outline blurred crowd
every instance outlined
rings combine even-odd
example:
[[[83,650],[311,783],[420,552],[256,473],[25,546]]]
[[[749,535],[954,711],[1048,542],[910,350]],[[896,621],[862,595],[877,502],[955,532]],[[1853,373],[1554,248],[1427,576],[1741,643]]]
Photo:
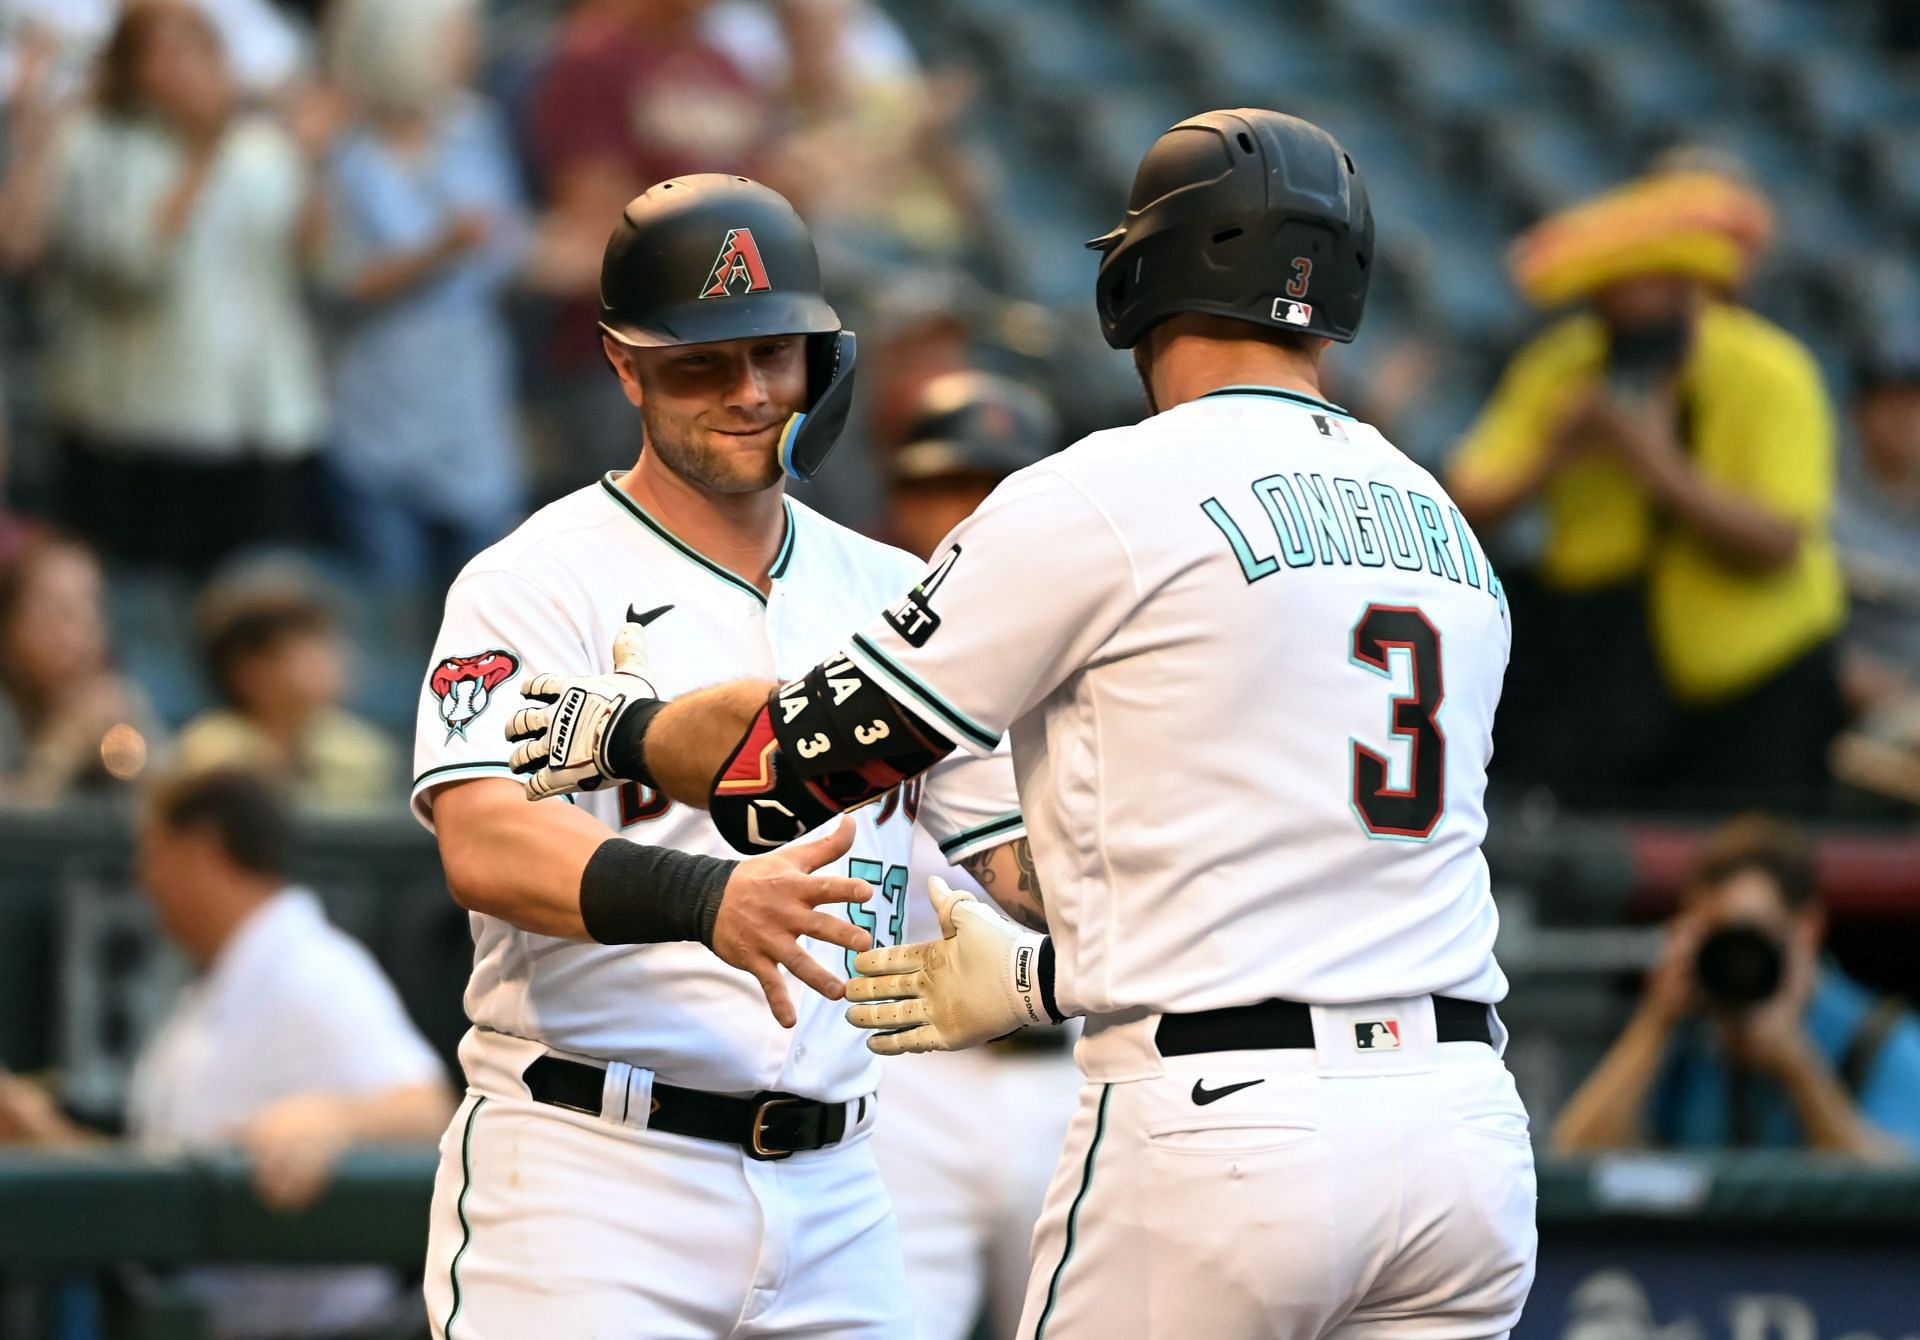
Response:
[[[1138,409],[1076,363],[1092,314],[1041,309],[995,292],[1012,226],[995,204],[996,163],[968,127],[978,95],[965,68],[930,67],[877,0],[324,0],[6,0],[0,39],[0,260],[9,301],[0,340],[0,795],[39,801],[132,779],[171,755],[270,762],[312,803],[391,806],[405,780],[398,757],[434,604],[459,565],[540,503],[633,458],[638,423],[603,364],[593,324],[599,257],[612,218],[646,184],[689,169],[749,172],[789,194],[820,236],[829,291],[865,341],[853,439],[806,496],[837,519],[927,549],[929,492],[993,473],[907,451],[930,384],[968,374],[1013,374],[1011,413],[1049,415],[1041,451]],[[1824,382],[1815,355],[1740,301],[1773,233],[1768,203],[1733,164],[1681,152],[1615,192],[1542,221],[1513,246],[1514,281],[1552,321],[1519,351],[1441,472],[1502,563],[1518,631],[1494,773],[1505,793],[1626,811],[1899,811],[1920,797],[1920,339],[1892,330],[1843,387]],[[1339,389],[1388,429],[1417,416],[1432,363],[1416,340],[1377,359],[1373,382]],[[338,760],[356,753],[382,763],[358,778]]]
[[[838,520],[914,540],[945,480],[967,495],[982,471],[963,453],[931,466],[922,451],[895,486],[893,463],[941,378],[1018,371],[1043,384],[1058,375],[1048,314],[994,293],[996,230],[983,213],[990,168],[958,128],[972,92],[964,72],[925,70],[885,11],[867,0],[597,0],[484,8],[480,0],[93,0],[6,0],[0,7],[0,285],[0,644],[0,795],[25,803],[117,786],[166,763],[247,760],[278,770],[306,803],[392,809],[406,782],[399,759],[439,598],[463,562],[543,502],[635,457],[639,422],[606,369],[595,329],[599,256],[622,205],[655,179],[695,170],[749,171],[784,190],[812,221],[837,307],[863,335],[862,400],[852,437],[808,498]],[[1021,415],[1045,415],[1043,452],[1062,441],[1040,391],[1013,386]]]
[[[201,973],[136,1070],[129,1133],[152,1146],[234,1142],[254,1152],[269,1203],[303,1205],[347,1142],[435,1134],[449,1103],[440,1071],[372,962],[290,880],[284,833],[290,809],[402,814],[410,727],[441,596],[460,565],[543,503],[635,458],[639,422],[604,363],[595,324],[600,253],[621,206],[653,181],[689,171],[746,172],[788,194],[819,238],[827,292],[861,340],[860,397],[845,443],[803,496],[831,516],[924,555],[1005,476],[1088,431],[1140,415],[1125,362],[1097,346],[1088,258],[1085,306],[1054,312],[1011,291],[1020,221],[1005,217],[972,73],[915,47],[880,0],[0,0],[0,805],[46,806],[104,793],[141,796],[141,880],[163,929]],[[1920,318],[1839,359],[1745,305],[1774,233],[1771,204],[1735,162],[1684,151],[1513,239],[1510,273],[1541,316],[1438,471],[1500,566],[1516,629],[1493,766],[1496,800],[1637,814],[1909,817],[1920,802]],[[1797,1144],[1886,1161],[1920,1148],[1920,1024],[1824,956],[1822,903],[1802,837],[1772,821],[1740,820],[1705,846],[1630,1025],[1560,1118],[1562,1148]],[[1420,417],[1448,334],[1437,329],[1377,356],[1371,381],[1332,390],[1389,434]],[[0,1072],[0,1140],[92,1140],[31,1085]],[[314,1313],[391,1304],[391,1282],[336,1275],[308,1280]],[[288,1084],[271,1083],[287,1035],[322,1062],[340,1025],[355,1044]],[[246,1080],[196,1073],[194,1057],[220,1053]],[[241,1317],[252,1287],[243,1278],[218,1291]]]
[[[603,364],[593,324],[599,257],[612,218],[646,184],[689,169],[750,172],[787,193],[814,225],[834,300],[863,338],[860,404],[845,447],[806,496],[840,521],[929,548],[929,495],[1000,471],[905,451],[940,379],[1011,373],[1009,413],[1047,416],[1037,450],[1138,412],[1121,373],[1087,374],[1091,312],[1049,311],[997,292],[1017,222],[999,216],[994,158],[968,129],[980,96],[966,69],[931,66],[877,0],[6,0],[0,7],[0,265],[7,300],[0,342],[0,795],[40,801],[132,780],[171,755],[271,763],[312,803],[392,806],[405,779],[398,758],[434,605],[459,565],[542,502],[633,458],[638,423]],[[1553,320],[1519,351],[1441,472],[1502,563],[1518,631],[1494,774],[1506,794],[1629,811],[1901,811],[1920,797],[1920,336],[1891,330],[1842,387],[1823,382],[1815,355],[1740,301],[1773,233],[1768,203],[1733,164],[1682,152],[1616,192],[1542,221],[1513,247],[1514,281]],[[1337,388],[1387,429],[1416,418],[1435,362],[1415,340],[1382,355],[1371,383]],[[363,776],[339,764],[352,753],[381,761]]]

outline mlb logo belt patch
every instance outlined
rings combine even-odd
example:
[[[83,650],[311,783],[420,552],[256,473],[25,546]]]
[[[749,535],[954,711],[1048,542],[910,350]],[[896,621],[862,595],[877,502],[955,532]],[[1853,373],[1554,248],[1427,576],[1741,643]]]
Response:
[[[1397,1019],[1359,1021],[1354,1024],[1354,1042],[1357,1050],[1368,1051],[1396,1050],[1401,1047],[1400,1025]]]

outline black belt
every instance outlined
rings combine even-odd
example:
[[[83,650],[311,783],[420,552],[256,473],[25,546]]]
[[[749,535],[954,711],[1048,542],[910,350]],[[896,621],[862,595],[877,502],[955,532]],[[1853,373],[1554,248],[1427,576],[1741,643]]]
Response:
[[[1278,998],[1254,1004],[1186,1014],[1163,1015],[1155,1033],[1157,1048],[1163,1056],[1243,1050],[1286,1049],[1311,1049],[1316,1046],[1310,1005]],[[1491,1010],[1486,1004],[1437,995],[1432,997],[1438,1042],[1472,1041],[1492,1045]]]
[[[741,1147],[751,1159],[763,1161],[783,1159],[794,1153],[814,1151],[835,1144],[847,1133],[850,1103],[827,1104],[783,1093],[767,1092],[742,1098],[677,1087],[656,1081],[652,1085],[652,1106],[645,1128],[682,1136],[717,1141]],[[548,1054],[535,1058],[521,1075],[534,1101],[601,1117],[605,1068]],[[864,1115],[864,1097],[854,1123]]]

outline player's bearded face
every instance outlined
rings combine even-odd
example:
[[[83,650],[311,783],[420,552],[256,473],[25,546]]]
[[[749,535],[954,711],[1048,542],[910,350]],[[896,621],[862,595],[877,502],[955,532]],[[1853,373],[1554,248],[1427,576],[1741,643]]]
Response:
[[[635,351],[632,365],[641,387],[641,410],[647,445],[674,474],[720,494],[756,492],[773,486],[783,476],[777,451],[780,433],[790,415],[804,407],[806,384],[804,341],[800,336],[777,336]]]

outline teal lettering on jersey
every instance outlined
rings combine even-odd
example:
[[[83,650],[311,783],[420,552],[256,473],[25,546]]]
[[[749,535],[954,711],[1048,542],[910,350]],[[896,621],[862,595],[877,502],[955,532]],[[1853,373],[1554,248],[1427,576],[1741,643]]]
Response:
[[[1217,498],[1206,498],[1200,508],[1225,537],[1248,584],[1287,568],[1357,564],[1378,569],[1388,563],[1407,572],[1425,571],[1434,576],[1487,591],[1505,609],[1504,588],[1458,510],[1425,493],[1375,481],[1367,485],[1348,477],[1327,478],[1319,473],[1295,472],[1291,477],[1275,474],[1252,481],[1251,489],[1266,513],[1277,547],[1275,554],[1257,553],[1244,530]]]
[[[1373,514],[1372,506],[1363,487],[1354,479],[1339,477],[1334,480],[1335,489],[1340,498],[1344,516],[1354,538],[1355,548],[1360,565],[1370,567],[1383,567],[1386,560],[1379,536],[1379,524]]]
[[[1238,525],[1215,498],[1209,498],[1201,504],[1201,509],[1225,536],[1239,564],[1247,583],[1251,584],[1277,571],[1280,564],[1271,556],[1255,556],[1244,534]]]
[[[1474,550],[1474,542],[1470,536],[1465,522],[1458,509],[1449,507],[1449,511],[1454,530],[1459,540],[1466,583],[1476,589],[1480,588],[1479,571]]]
[[[1315,528],[1320,562],[1330,565],[1336,552],[1342,565],[1352,565],[1352,542],[1334,505],[1328,483],[1322,475],[1296,473],[1295,478]]]
[[[1417,519],[1425,550],[1428,568],[1435,576],[1443,576],[1458,584],[1461,579],[1450,549],[1451,541],[1441,509],[1433,499],[1419,492],[1409,491],[1407,496]]]
[[[1281,554],[1288,566],[1296,568],[1313,565],[1315,558],[1300,500],[1291,482],[1281,475],[1272,475],[1253,481],[1252,490],[1264,506],[1280,544]],[[1282,494],[1284,498],[1285,515],[1282,514]]]
[[[1424,563],[1417,546],[1407,512],[1398,491],[1389,485],[1377,481],[1371,484],[1371,492],[1387,540],[1390,558],[1394,566],[1403,570],[1414,571],[1422,568]]]

